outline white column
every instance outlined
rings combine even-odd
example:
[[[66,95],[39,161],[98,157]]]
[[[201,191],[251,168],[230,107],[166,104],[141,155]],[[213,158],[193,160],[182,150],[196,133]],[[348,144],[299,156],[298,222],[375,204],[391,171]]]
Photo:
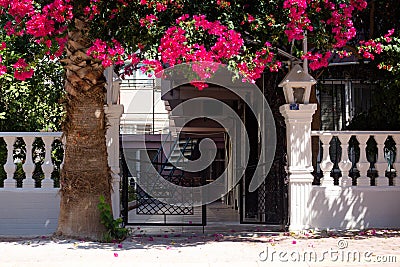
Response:
[[[394,181],[394,186],[400,186],[400,135],[396,134],[391,136],[393,137],[393,138],[396,143],[396,160],[394,165],[396,172],[396,178],[395,176],[393,183]]]
[[[52,188],[54,187],[54,183],[51,179],[51,174],[54,168],[51,157],[51,151],[52,147],[51,146],[54,139],[54,137],[52,136],[43,136],[42,139],[45,145],[45,156],[44,161],[41,167],[44,173],[44,179],[42,180],[41,187],[44,188]]]
[[[334,165],[331,160],[329,150],[330,146],[330,142],[332,139],[332,135],[320,135],[319,138],[322,144],[322,150],[323,154],[322,156],[322,160],[320,164],[320,167],[323,173],[323,177],[321,179],[321,186],[333,186],[334,184],[334,180],[332,176],[331,178],[331,171]]]
[[[14,162],[13,155],[14,145],[16,138],[15,136],[5,136],[3,138],[6,143],[7,147],[7,160],[4,166],[4,169],[7,175],[7,179],[5,180],[4,181],[4,188],[15,188],[16,186],[16,181],[13,179],[15,170],[16,170],[16,166]]]
[[[350,160],[348,156],[348,147],[349,147],[348,143],[351,137],[351,135],[347,134],[340,134],[339,133],[338,138],[340,140],[341,144],[342,151],[341,160],[338,164],[339,167],[342,173],[342,177],[340,180],[340,185],[345,187],[350,186],[352,186],[352,178],[348,176],[350,170],[352,166],[352,162]]]
[[[386,161],[384,153],[384,148],[385,144],[384,144],[387,138],[387,134],[378,134],[374,135],[374,138],[377,143],[378,153],[377,157],[377,161],[375,164],[375,168],[377,169],[379,177],[375,178],[375,182],[376,186],[388,186],[389,184],[389,178],[385,176],[385,171],[386,171],[388,167],[388,163]]]
[[[25,162],[23,165],[23,169],[25,173],[26,178],[24,182],[23,183],[23,187],[26,188],[34,188],[35,186],[35,182],[33,179],[33,174],[35,167],[35,165],[32,160],[32,145],[36,137],[32,136],[26,136],[23,138],[26,145],[26,157]]]
[[[360,174],[360,176],[357,180],[357,186],[370,186],[370,179],[367,175],[367,172],[370,166],[370,164],[367,159],[366,154],[366,152],[367,142],[369,138],[369,134],[357,134],[356,137],[359,143],[360,151],[360,156],[359,161],[357,164],[357,168]]]
[[[107,130],[106,137],[107,148],[108,158],[108,163],[111,171],[112,181],[112,186],[111,199],[112,205],[113,215],[115,219],[120,217],[120,184],[121,178],[119,174],[120,173],[119,160],[119,135],[120,119],[123,112],[123,105],[111,105],[105,107],[105,112],[108,122],[109,126]]]
[[[317,104],[299,104],[299,110],[290,110],[290,104],[286,104],[280,107],[280,111],[285,119],[287,132],[287,145],[288,161],[289,183],[289,214],[290,220],[289,231],[296,231],[309,228],[310,218],[310,212],[308,206],[310,195],[312,188],[313,177],[310,173],[313,171],[312,160],[311,137],[311,126],[312,116],[317,108]]]

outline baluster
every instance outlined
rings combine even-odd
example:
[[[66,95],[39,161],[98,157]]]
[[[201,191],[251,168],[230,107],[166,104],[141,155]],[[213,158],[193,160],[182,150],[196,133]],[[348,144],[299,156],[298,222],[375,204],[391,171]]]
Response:
[[[359,161],[357,164],[357,168],[360,172],[360,176],[357,180],[357,185],[360,186],[370,186],[370,179],[367,175],[368,170],[370,166],[370,164],[367,159],[366,154],[367,140],[368,142],[369,136],[370,135],[361,134],[357,134],[356,137],[359,143],[360,151],[360,156]]]
[[[26,178],[24,182],[23,183],[23,187],[28,188],[34,188],[35,186],[35,182],[33,178],[33,173],[35,169],[35,164],[33,163],[32,156],[32,145],[36,137],[32,136],[27,136],[23,138],[26,145],[26,157],[25,162],[23,165],[23,169],[25,173]]]
[[[349,177],[349,172],[352,166],[352,162],[349,160],[348,153],[348,149],[349,145],[348,143],[351,137],[351,135],[345,134],[339,134],[338,137],[341,143],[342,153],[341,157],[341,161],[338,164],[339,167],[342,173],[342,177],[340,183],[341,186],[351,186],[352,184],[352,179],[353,178]]]
[[[61,180],[63,165],[64,165],[66,149],[66,137],[64,136],[59,139],[61,141],[63,152],[63,156],[62,161],[60,165],[60,170],[59,177],[60,175],[59,179],[60,183],[59,184],[61,189],[62,185],[62,178]]]
[[[42,139],[45,145],[45,158],[43,164],[41,165],[44,173],[44,178],[42,181],[42,188],[52,188],[54,187],[54,183],[52,179],[51,178],[51,174],[54,169],[54,167],[52,163],[51,155],[51,151],[52,147],[51,146],[54,139],[54,137],[50,136],[43,136]]]
[[[393,138],[396,143],[396,160],[394,165],[396,172],[396,176],[393,181],[395,187],[396,186],[400,186],[400,134],[396,134],[392,136]]]
[[[5,180],[4,181],[4,188],[15,188],[16,186],[16,181],[13,179],[15,170],[16,170],[16,166],[14,163],[13,153],[14,149],[14,145],[16,138],[17,137],[11,136],[5,136],[3,138],[6,143],[7,147],[7,160],[4,166],[4,169],[7,175],[7,179]]]
[[[321,141],[322,145],[323,152],[322,160],[320,164],[320,167],[323,173],[323,177],[321,179],[321,186],[333,186],[334,184],[334,180],[330,175],[330,173],[332,169],[334,164],[331,162],[329,150],[330,144],[329,144],[332,138],[332,136],[326,135],[320,135],[319,137]]]
[[[375,168],[377,169],[379,177],[375,178],[375,182],[376,186],[388,186],[389,184],[389,178],[384,175],[387,173],[385,173],[388,168],[388,164],[385,158],[384,148],[385,146],[385,142],[387,138],[387,135],[383,134],[378,134],[374,136],[374,138],[377,143],[378,150],[377,161],[375,164]]]

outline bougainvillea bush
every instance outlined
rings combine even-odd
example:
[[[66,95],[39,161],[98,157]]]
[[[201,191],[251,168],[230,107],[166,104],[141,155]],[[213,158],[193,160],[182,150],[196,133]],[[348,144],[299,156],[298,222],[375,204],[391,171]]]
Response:
[[[279,47],[299,55],[299,43],[307,31],[312,50],[302,56],[310,60],[310,69],[316,69],[326,66],[332,53],[341,53],[347,42],[356,36],[356,30],[353,25],[353,16],[367,7],[366,0],[296,0],[256,1],[252,3],[245,1],[216,1],[156,0],[141,0],[135,1],[127,0],[105,1],[97,0],[75,1],[69,0],[37,1],[1,0],[0,5],[1,24],[8,36],[0,45],[0,75],[11,71],[17,79],[24,80],[31,77],[34,72],[36,58],[30,59],[21,58],[6,65],[2,64],[2,57],[7,57],[6,49],[8,44],[16,41],[24,36],[29,36],[31,41],[44,49],[40,56],[47,56],[52,59],[60,59],[68,55],[65,48],[68,37],[67,29],[74,26],[74,18],[84,19],[88,23],[92,45],[87,51],[88,55],[101,61],[104,68],[114,64],[123,66],[128,59],[131,64],[125,71],[134,70],[139,63],[145,63],[144,71],[157,71],[184,62],[209,61],[227,64],[230,68],[243,74],[249,81],[254,82],[266,68],[276,72],[281,66],[275,49]]]

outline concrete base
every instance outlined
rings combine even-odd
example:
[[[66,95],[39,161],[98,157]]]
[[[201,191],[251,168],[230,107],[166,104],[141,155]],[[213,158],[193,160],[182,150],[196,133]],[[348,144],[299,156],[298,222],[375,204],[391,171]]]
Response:
[[[58,193],[58,189],[32,189],[18,188],[8,189],[0,188],[0,208],[1,212],[0,217],[0,235],[5,236],[21,236],[44,235],[52,234],[57,228],[60,205],[60,197]]]
[[[400,211],[399,207],[400,199],[400,187],[387,186],[385,187],[374,187],[370,186],[364,187],[360,186],[348,187],[333,186],[327,187],[317,186],[313,186],[309,201],[310,213],[310,223],[312,228],[317,228],[324,229],[328,228],[333,229],[353,229],[376,228],[400,228]]]

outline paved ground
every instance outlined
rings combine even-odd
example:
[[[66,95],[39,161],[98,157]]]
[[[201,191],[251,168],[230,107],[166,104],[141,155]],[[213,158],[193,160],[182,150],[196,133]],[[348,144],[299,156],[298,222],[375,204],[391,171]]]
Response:
[[[131,237],[121,243],[110,244],[73,240],[61,240],[50,237],[20,238],[0,238],[0,266],[116,266],[265,266],[400,266],[400,231],[372,230],[360,232],[345,232],[341,233],[327,232],[310,232],[299,234],[283,233],[266,231],[261,228],[253,228],[249,230],[241,228],[220,230],[211,228],[207,228],[204,234],[201,229],[183,230],[179,228],[134,228]]]

